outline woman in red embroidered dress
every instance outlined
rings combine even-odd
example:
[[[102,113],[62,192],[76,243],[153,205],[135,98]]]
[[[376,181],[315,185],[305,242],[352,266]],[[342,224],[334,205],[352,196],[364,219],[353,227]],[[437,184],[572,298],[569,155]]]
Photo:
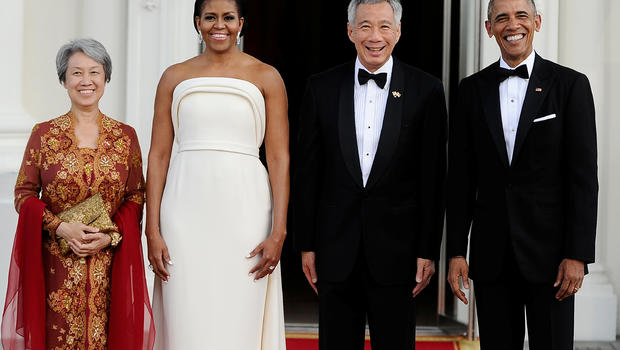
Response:
[[[111,60],[104,47],[93,39],[78,39],[65,45],[58,51],[57,68],[59,80],[67,90],[71,101],[71,110],[66,114],[35,126],[27,145],[15,188],[15,206],[20,215],[11,264],[7,297],[2,327],[2,343],[5,349],[151,349],[154,337],[152,319],[145,282],[139,226],[144,200],[144,183],[140,148],[134,129],[101,113],[97,106],[111,75]],[[101,194],[108,212],[119,228],[120,233],[107,234],[80,223],[62,222],[56,215],[97,193]],[[63,255],[57,240],[59,236],[69,243],[71,251]]]

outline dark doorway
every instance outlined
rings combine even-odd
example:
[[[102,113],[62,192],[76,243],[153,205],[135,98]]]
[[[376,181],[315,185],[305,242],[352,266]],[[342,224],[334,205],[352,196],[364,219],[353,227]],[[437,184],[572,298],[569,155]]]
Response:
[[[353,44],[348,39],[346,29],[348,0],[271,0],[267,1],[246,1],[244,51],[277,68],[285,81],[289,100],[289,116],[291,131],[291,154],[295,152],[295,137],[300,105],[307,78],[311,75],[325,70],[341,63],[354,60],[356,56]],[[443,1],[402,1],[404,9],[402,21],[402,35],[393,55],[404,62],[422,69],[441,79],[443,56]],[[292,232],[290,231],[282,256],[283,283],[285,303],[285,317],[287,324],[314,324],[318,322],[318,310],[316,297],[306,281],[301,268],[299,253],[292,249]],[[417,326],[438,327],[437,311],[438,287],[436,273],[431,284],[417,299]]]

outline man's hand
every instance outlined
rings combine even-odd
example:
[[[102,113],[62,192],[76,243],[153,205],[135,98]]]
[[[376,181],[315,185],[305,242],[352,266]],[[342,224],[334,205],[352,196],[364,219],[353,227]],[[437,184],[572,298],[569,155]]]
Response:
[[[468,300],[465,293],[460,289],[460,277],[462,280],[463,286],[468,291],[470,287],[468,274],[469,270],[468,265],[466,259],[463,257],[455,257],[450,259],[448,277],[448,281],[452,290],[453,294],[465,304],[468,304]]]
[[[435,272],[435,268],[433,260],[430,260],[422,258],[417,258],[417,266],[416,281],[417,283],[412,292],[414,298],[428,285],[432,276]]]
[[[567,297],[576,294],[582,285],[584,277],[584,264],[582,261],[571,259],[564,259],[559,266],[556,282],[554,283],[554,287],[560,287],[555,298],[561,301]]]
[[[315,264],[315,252],[310,251],[301,253],[302,257],[302,268],[306,278],[308,282],[317,295],[318,291],[316,285],[317,281],[318,281]]]

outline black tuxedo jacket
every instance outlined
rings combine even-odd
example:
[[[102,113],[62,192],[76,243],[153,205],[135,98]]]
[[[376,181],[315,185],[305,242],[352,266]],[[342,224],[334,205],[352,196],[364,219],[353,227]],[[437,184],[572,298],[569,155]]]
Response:
[[[344,280],[351,272],[361,250],[371,274],[377,282],[385,284],[413,283],[417,257],[438,259],[443,221],[443,187],[445,182],[447,121],[443,87],[438,80],[419,70],[394,60],[393,70],[383,124],[377,151],[366,186],[363,186],[357,147],[354,108],[354,62],[345,64],[311,77],[308,82],[302,107],[296,158],[296,172],[293,189],[295,203],[295,245],[300,251],[316,251],[318,278],[322,280],[337,282]]]
[[[509,166],[502,125],[499,98],[499,83],[496,77],[498,62],[463,80],[459,86],[458,106],[450,121],[447,227],[448,256],[466,256],[471,224],[470,275],[474,280],[491,281],[497,278],[501,270],[506,247],[510,246],[522,274],[532,282],[539,283],[554,282],[561,259],[570,258],[592,263],[594,256],[598,188],[597,173],[597,155],[594,102],[588,79],[585,75],[543,59],[537,54],[529,82],[518,126],[512,161]]]

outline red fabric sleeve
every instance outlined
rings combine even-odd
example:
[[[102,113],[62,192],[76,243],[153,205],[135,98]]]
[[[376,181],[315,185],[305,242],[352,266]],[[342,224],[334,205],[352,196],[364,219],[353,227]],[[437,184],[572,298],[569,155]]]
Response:
[[[44,350],[46,342],[45,333],[46,302],[42,250],[42,222],[43,214],[46,204],[37,198],[32,196],[25,199],[20,208],[18,222],[10,264],[7,291],[1,327],[2,346],[4,350]]]
[[[153,348],[155,339],[155,330],[145,276],[141,238],[140,220],[142,215],[142,206],[132,201],[125,200],[119,208],[113,218],[124,238],[116,249],[112,264],[111,285],[111,297],[108,334],[108,348],[117,350],[135,350],[144,349],[149,350]]]

